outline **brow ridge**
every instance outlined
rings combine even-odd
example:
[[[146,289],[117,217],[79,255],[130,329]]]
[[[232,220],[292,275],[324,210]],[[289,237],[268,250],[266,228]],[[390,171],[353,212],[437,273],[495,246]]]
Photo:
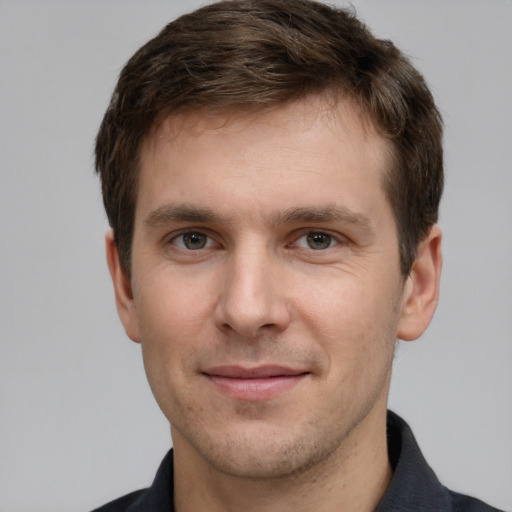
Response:
[[[195,222],[199,223],[218,222],[222,222],[222,217],[209,208],[199,207],[182,204],[168,204],[150,212],[144,220],[144,225],[151,227],[158,227],[173,222]]]
[[[355,212],[343,206],[337,205],[328,205],[326,206],[310,206],[292,207],[266,216],[266,222],[274,226],[286,224],[313,223],[338,222],[360,226],[368,232],[373,232],[370,220],[365,214]],[[191,205],[170,203],[158,208],[147,215],[144,221],[145,226],[158,227],[173,222],[210,223],[229,224],[228,219],[209,208]]]

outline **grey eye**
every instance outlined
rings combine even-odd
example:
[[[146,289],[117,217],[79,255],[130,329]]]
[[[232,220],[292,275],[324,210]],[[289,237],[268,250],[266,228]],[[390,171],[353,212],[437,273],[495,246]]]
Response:
[[[205,248],[208,242],[208,238],[205,234],[197,232],[189,232],[191,233],[186,233],[182,235],[182,242],[184,247],[190,250],[196,250]]]
[[[332,242],[332,237],[328,234],[320,232],[309,232],[306,237],[307,243],[310,248],[314,250],[320,250],[325,249],[330,247]]]

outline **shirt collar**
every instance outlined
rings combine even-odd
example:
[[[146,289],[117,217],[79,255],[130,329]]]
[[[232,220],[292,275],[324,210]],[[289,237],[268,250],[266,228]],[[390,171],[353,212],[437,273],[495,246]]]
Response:
[[[393,471],[392,479],[386,492],[375,512],[409,512],[413,510],[417,512],[431,512],[435,510],[439,512],[451,510],[451,497],[447,489],[441,484],[423,456],[411,430],[405,421],[393,412],[388,411],[387,422],[388,452]]]
[[[410,428],[405,421],[393,412],[388,411],[387,422],[388,452],[393,471],[392,479],[386,492],[379,504],[375,512],[409,512],[413,510],[417,512],[442,512],[451,510],[451,498],[447,489],[441,485],[434,473],[425,460]],[[171,449],[160,465],[152,485],[132,503],[129,512],[144,512],[150,510],[154,512],[173,512],[173,455]]]

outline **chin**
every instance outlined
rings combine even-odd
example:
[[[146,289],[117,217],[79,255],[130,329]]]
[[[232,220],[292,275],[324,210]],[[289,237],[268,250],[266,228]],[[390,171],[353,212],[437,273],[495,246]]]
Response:
[[[329,439],[324,435],[319,443],[318,437],[308,432],[279,431],[274,428],[266,428],[262,425],[242,431],[238,428],[236,433],[224,433],[224,435],[203,437],[189,440],[193,449],[211,468],[220,472],[234,477],[258,480],[267,480],[285,478],[295,475],[299,475],[320,464],[325,463],[336,450],[339,445],[339,439]]]

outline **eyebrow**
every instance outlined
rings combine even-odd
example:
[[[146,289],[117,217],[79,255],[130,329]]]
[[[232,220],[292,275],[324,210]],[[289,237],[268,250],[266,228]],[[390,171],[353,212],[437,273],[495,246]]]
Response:
[[[330,205],[326,206],[309,206],[289,208],[283,211],[267,215],[267,222],[271,225],[281,225],[286,224],[339,222],[345,224],[357,226],[371,235],[374,231],[370,220],[366,215],[358,213],[339,205]],[[173,222],[207,223],[226,224],[231,223],[228,219],[209,208],[183,204],[172,204],[165,205],[150,212],[144,220],[144,225],[151,227],[161,227]]]
[[[347,208],[339,205],[320,206],[314,206],[291,208],[277,214],[271,221],[276,224],[290,223],[288,224],[307,222],[315,223],[334,222],[339,222],[345,224],[358,225],[369,232],[373,232],[370,219],[364,214],[354,212]]]
[[[212,210],[208,208],[197,207],[180,204],[168,204],[150,212],[146,217],[143,224],[149,227],[157,227],[165,225],[172,222],[216,223],[222,223],[224,219]]]

